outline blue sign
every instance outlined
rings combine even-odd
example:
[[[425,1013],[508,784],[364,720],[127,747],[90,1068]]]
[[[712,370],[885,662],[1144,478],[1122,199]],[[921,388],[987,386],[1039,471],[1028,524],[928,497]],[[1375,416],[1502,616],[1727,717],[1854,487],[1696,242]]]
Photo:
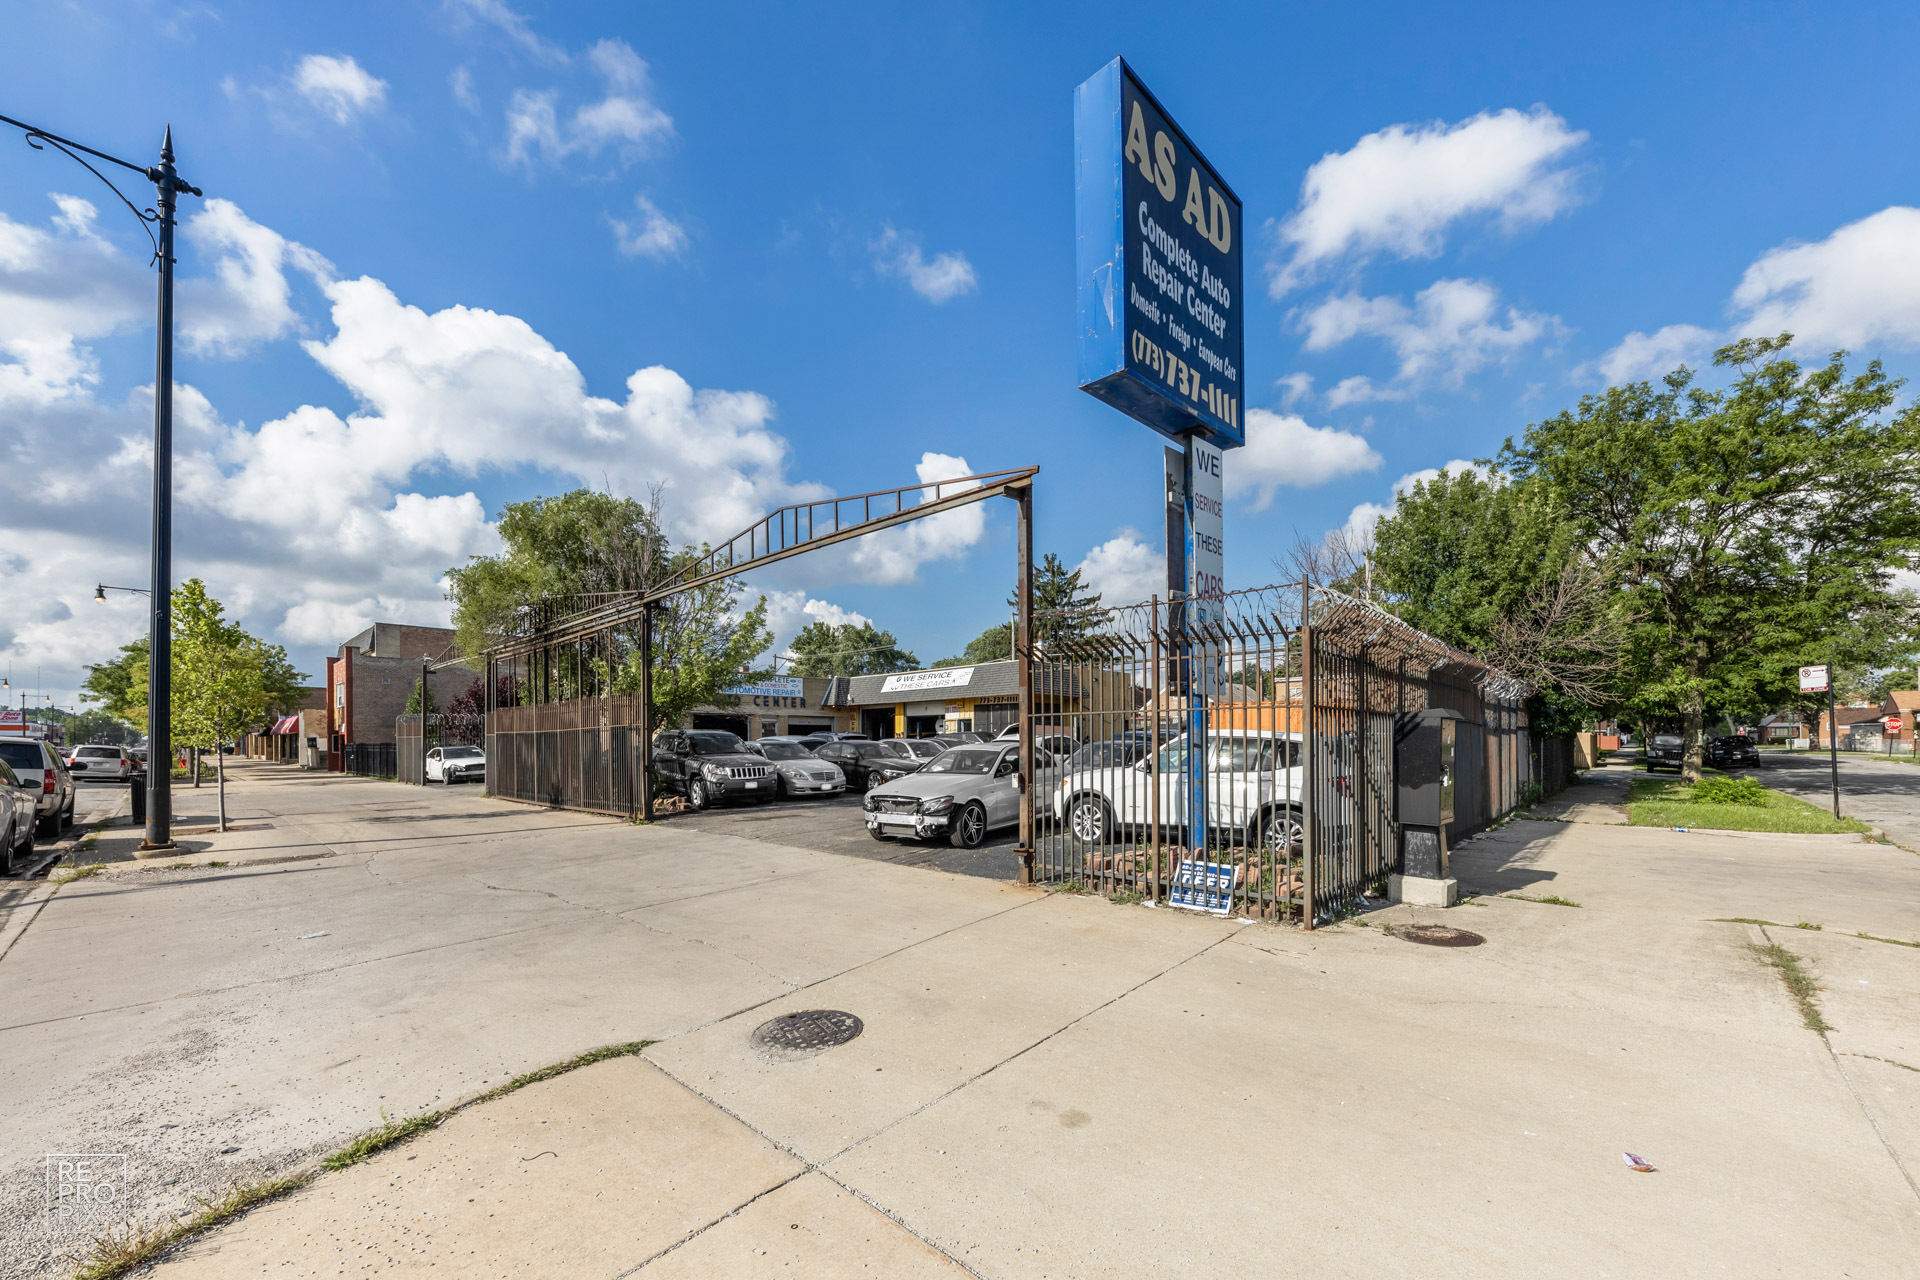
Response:
[[[1226,917],[1231,912],[1236,869],[1230,864],[1181,859],[1169,890],[1169,906]]]
[[[1220,449],[1244,445],[1242,203],[1122,60],[1117,58],[1075,90],[1078,331],[1079,378],[1082,389],[1173,439],[1198,429]]]

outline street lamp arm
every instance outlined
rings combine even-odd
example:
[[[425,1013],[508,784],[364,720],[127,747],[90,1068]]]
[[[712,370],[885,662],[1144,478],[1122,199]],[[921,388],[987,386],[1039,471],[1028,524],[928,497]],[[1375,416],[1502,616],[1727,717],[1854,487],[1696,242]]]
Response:
[[[160,214],[151,207],[141,210],[108,178],[78,153],[82,152],[139,174],[148,180],[173,192],[182,192],[203,196],[202,190],[156,167],[138,165],[0,114],[0,123],[21,129],[27,144],[34,149],[43,150],[50,145],[83,166],[112,191],[141,223],[153,246],[154,256],[149,265],[153,265],[159,258],[159,246],[149,224],[159,221]]]

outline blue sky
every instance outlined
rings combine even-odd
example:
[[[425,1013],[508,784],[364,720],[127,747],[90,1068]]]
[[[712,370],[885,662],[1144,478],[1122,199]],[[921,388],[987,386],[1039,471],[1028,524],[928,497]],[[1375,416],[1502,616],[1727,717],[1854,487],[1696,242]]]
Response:
[[[440,573],[489,547],[501,503],[589,483],[641,494],[656,483],[681,537],[723,537],[772,504],[973,469],[1041,464],[1036,543],[1130,598],[1154,576],[1160,439],[1074,387],[1071,88],[1123,53],[1245,201],[1249,447],[1228,455],[1228,583],[1264,584],[1296,535],[1365,527],[1404,476],[1480,455],[1591,389],[1700,359],[1729,334],[1793,328],[1813,356],[1841,344],[1907,371],[1920,337],[1912,7],[1641,6],[1560,18],[1534,6],[1187,6],[546,6],[490,0],[407,0],[374,6],[16,5],[0,64],[0,111],[141,160],[172,121],[184,171],[210,198],[183,205],[179,575],[201,574],[256,633],[286,642],[306,669],[367,619],[443,620]],[[92,176],[16,141],[0,148],[0,413],[8,497],[0,500],[0,664],[71,703],[81,670],[142,630],[136,603],[88,604],[94,581],[143,583],[152,285],[140,230]],[[998,619],[1012,572],[1011,509],[1003,504],[764,578],[785,635],[810,617],[868,616],[931,661]]]

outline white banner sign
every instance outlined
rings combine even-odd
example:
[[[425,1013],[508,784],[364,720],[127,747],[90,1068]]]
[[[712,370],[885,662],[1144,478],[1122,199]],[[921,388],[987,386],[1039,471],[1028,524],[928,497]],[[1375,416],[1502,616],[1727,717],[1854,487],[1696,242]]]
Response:
[[[804,696],[803,678],[773,676],[757,681],[728,687],[722,692],[735,696],[750,697],[754,696],[771,697],[799,698]]]
[[[1805,666],[1799,668],[1799,687],[1801,692],[1825,692],[1829,686],[1829,665],[1823,665]]]
[[[962,687],[969,684],[974,668],[969,666],[894,674],[885,678],[881,689],[882,693],[900,693],[943,688]]]

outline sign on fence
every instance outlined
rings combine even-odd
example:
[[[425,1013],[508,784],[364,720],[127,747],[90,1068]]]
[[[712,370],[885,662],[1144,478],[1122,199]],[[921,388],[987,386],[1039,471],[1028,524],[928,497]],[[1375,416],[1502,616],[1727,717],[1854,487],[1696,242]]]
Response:
[[[1169,893],[1169,905],[1225,917],[1231,910],[1235,873],[1235,868],[1230,864],[1181,859]]]

